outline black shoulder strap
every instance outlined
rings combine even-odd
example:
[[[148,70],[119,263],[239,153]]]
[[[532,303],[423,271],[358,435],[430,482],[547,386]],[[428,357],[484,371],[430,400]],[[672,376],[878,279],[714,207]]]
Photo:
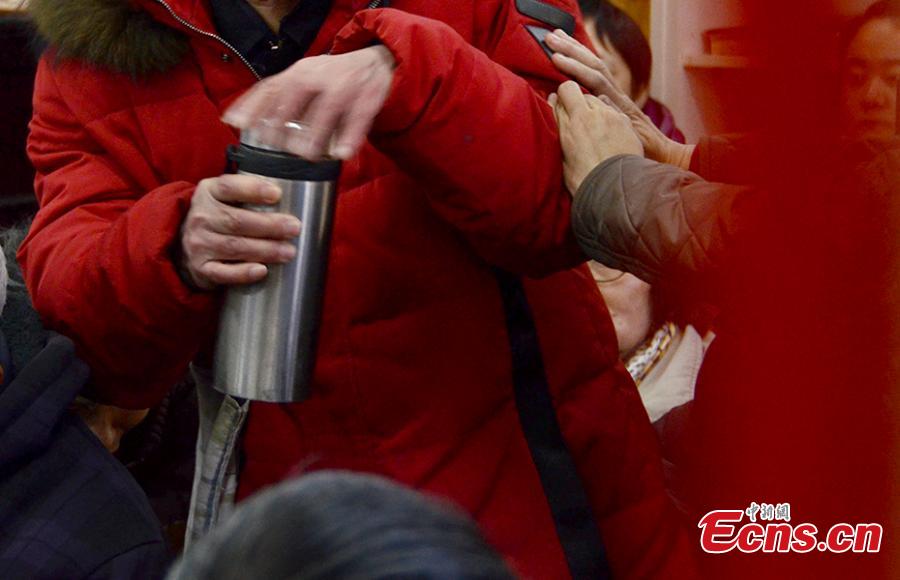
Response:
[[[586,492],[561,432],[546,377],[535,325],[521,281],[515,275],[494,269],[503,301],[512,357],[514,393],[521,426],[544,490],[571,575],[575,579],[608,579],[610,575],[605,549]]]
[[[515,4],[518,11],[522,14],[531,18],[539,21],[553,29],[557,28],[561,29],[571,36],[575,31],[575,25],[576,21],[573,15],[557,7],[538,0],[516,0]]]

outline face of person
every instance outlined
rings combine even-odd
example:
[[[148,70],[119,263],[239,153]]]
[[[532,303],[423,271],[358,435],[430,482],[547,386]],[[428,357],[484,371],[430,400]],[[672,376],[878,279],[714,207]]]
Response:
[[[141,422],[149,413],[149,409],[137,410],[128,410],[106,405],[94,404],[88,404],[77,401],[72,409],[82,418],[93,433],[110,452],[114,453],[118,450],[122,437]]]
[[[589,265],[592,274],[603,297],[612,318],[617,337],[620,357],[625,359],[645,340],[651,329],[652,317],[651,286],[634,276],[592,261]]]
[[[616,86],[631,98],[637,105],[642,107],[647,99],[647,92],[646,88],[636,95],[634,91],[634,83],[631,71],[621,54],[609,40],[606,36],[601,37],[597,36],[596,28],[592,23],[588,23],[586,30],[594,49],[607,66]]]
[[[632,77],[631,72],[625,61],[609,40],[605,37],[598,37],[595,26],[591,22],[586,28],[587,33],[595,50],[607,66],[617,87],[628,95],[633,97],[632,88]]]
[[[845,133],[851,137],[865,139],[887,139],[895,135],[897,130],[897,87],[900,76],[900,24],[891,19],[876,19],[865,24],[850,43],[844,60],[842,77],[843,123]]]

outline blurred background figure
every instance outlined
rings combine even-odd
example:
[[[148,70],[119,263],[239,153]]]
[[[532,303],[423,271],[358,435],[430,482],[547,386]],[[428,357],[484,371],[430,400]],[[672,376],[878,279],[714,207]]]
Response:
[[[634,275],[591,261],[590,269],[612,317],[617,336],[620,355],[637,386],[645,407],[661,438],[668,489],[675,488],[675,458],[680,454],[678,441],[688,416],[703,358],[714,337],[711,327],[711,309],[699,303],[679,303],[666,288],[654,287]],[[579,3],[594,50],[606,66],[614,84],[634,102],[666,138],[684,144],[685,139],[668,107],[649,96],[652,61],[651,48],[640,26],[625,12],[606,0],[581,0]],[[673,409],[679,410],[667,420],[662,420]],[[676,498],[676,503],[683,507],[683,503]]]
[[[631,274],[609,268],[597,262],[590,262],[591,271],[609,309],[616,329],[620,355],[639,387],[652,422],[658,420],[669,410],[691,400],[700,362],[712,335],[700,334],[689,324],[681,325],[672,322],[673,310],[659,290],[653,291],[650,285]],[[684,144],[684,136],[677,127],[669,109],[649,96],[652,55],[648,41],[638,24],[620,8],[605,0],[580,0],[579,5],[585,20],[585,26],[594,48],[606,66],[614,83],[643,111],[667,138]],[[677,380],[678,384],[669,389],[661,386],[667,380]],[[680,368],[666,375],[662,369],[672,367],[673,363]],[[683,342],[688,343],[679,355],[672,356]],[[682,360],[688,350],[691,354],[689,360]]]
[[[660,102],[650,97],[649,90],[653,58],[649,42],[638,24],[625,12],[607,0],[580,0],[579,4],[584,18],[586,30],[595,50],[607,66],[616,85],[631,98],[666,136],[680,143],[685,143],[685,137],[676,125],[675,120],[670,110]]]
[[[745,507],[748,498],[792,504],[793,514],[825,531],[838,522],[880,522],[888,532],[898,520],[896,447],[898,380],[898,306],[900,207],[900,149],[896,138],[896,80],[889,66],[895,53],[896,0],[869,3],[868,12],[848,25],[841,54],[843,102],[837,103],[837,80],[828,57],[837,53],[834,15],[820,3],[806,0],[791,4],[764,2],[748,7],[747,24],[761,40],[751,56],[759,82],[744,96],[743,110],[762,109],[767,113],[758,127],[756,152],[735,158],[751,177],[741,201],[724,216],[744,222],[743,227],[725,227],[727,259],[706,290],[718,297],[717,338],[705,360],[694,402],[685,471],[697,517],[710,510]],[[665,183],[682,190],[700,177],[735,184],[744,182],[721,172],[732,164],[703,141],[690,155],[660,156],[667,148],[646,140],[642,116],[621,99],[613,99],[629,118],[646,157],[682,168],[667,167],[639,158],[641,147],[605,154],[588,172],[596,183],[600,174],[623,170],[596,190],[609,196],[615,183],[628,190],[618,208],[655,210],[660,222],[677,222],[696,215],[686,203],[672,211],[672,204],[646,205],[645,199],[666,200]],[[791,577],[796,578],[896,577],[896,568],[887,564],[893,547],[877,553],[845,553],[839,558],[784,554],[777,558],[754,558],[738,552],[703,558],[707,578]],[[628,221],[632,228],[669,241],[688,233],[679,228]],[[714,210],[717,194],[698,198],[696,210]],[[579,77],[574,68],[569,73],[598,94],[611,95]],[[628,247],[661,260],[646,243]],[[558,52],[564,46],[548,34],[547,44]],[[620,251],[627,270],[638,260]],[[621,117],[608,106],[611,121]],[[558,66],[573,63],[555,56]],[[850,146],[835,136],[851,137]],[[681,261],[692,252],[677,252]]]
[[[900,2],[893,0],[880,0],[849,24],[843,34],[841,48],[841,70],[842,126],[845,135],[852,138],[883,141],[898,136],[898,81],[900,77]]]
[[[143,493],[124,466],[112,455],[124,433],[143,419],[147,411],[130,411],[92,403],[79,395],[89,382],[89,368],[76,356],[74,344],[67,338],[44,330],[30,303],[14,256],[16,247],[24,235],[24,227],[0,233],[0,283],[0,412],[0,577],[7,579],[161,578],[170,558],[158,523]]]
[[[620,355],[637,386],[651,422],[657,422],[672,410],[692,400],[697,379],[706,350],[715,337],[711,327],[715,310],[701,303],[678,304],[663,286],[652,286],[634,275],[591,261],[590,266],[591,272],[609,310],[616,330]]]
[[[513,576],[498,554],[489,546],[473,521],[455,509],[381,477],[334,471],[322,471],[280,484],[243,503],[227,521],[193,546],[169,574],[169,580],[368,580],[413,578],[421,580],[512,580]]]
[[[696,386],[707,350],[715,337],[712,327],[716,308],[694,301],[676,302],[691,292],[680,291],[677,298],[662,285],[652,286],[634,275],[590,261],[590,270],[608,308],[616,330],[620,355],[635,382],[642,401],[659,438],[667,491],[679,509],[685,514],[692,510],[679,464],[686,451],[685,433],[689,426]]]
[[[79,393],[65,403],[70,410],[79,416],[108,451],[124,465],[142,488],[163,529],[167,543],[175,554],[179,554],[183,546],[192,483],[198,420],[197,399],[193,381],[187,376],[166,395],[159,405],[149,410],[129,410],[97,403]],[[10,274],[6,283],[7,270],[0,267],[1,288],[5,297],[5,308],[0,308],[0,384],[4,387],[39,354],[51,335],[44,327],[29,298],[15,256],[16,250],[27,232],[27,222],[0,231],[0,244],[4,249]]]
[[[638,385],[645,383],[641,393],[653,422],[673,408],[690,400],[702,356],[711,337],[701,336],[693,327],[677,325],[671,320],[673,312],[659,291],[652,291],[650,285],[631,274],[609,268],[597,262],[590,262],[591,271],[609,309],[616,329],[620,355]],[[642,110],[668,139],[681,143],[686,142],[669,109],[649,96],[652,55],[648,41],[638,24],[625,12],[606,0],[580,0],[579,5],[584,17],[586,30],[595,50],[606,66],[614,83]],[[668,376],[680,375],[684,378],[673,390],[680,394],[662,393],[659,384],[662,368],[671,366],[674,357],[667,357],[665,364],[660,364],[666,352],[673,354],[684,339],[691,353],[688,368],[697,368],[686,374],[677,370]]]

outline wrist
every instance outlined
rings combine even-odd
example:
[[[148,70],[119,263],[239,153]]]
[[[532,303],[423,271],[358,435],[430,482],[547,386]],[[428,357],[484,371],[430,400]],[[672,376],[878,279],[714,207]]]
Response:
[[[696,145],[690,144],[682,144],[673,142],[666,157],[666,163],[682,169],[686,171],[690,169],[691,162]]]
[[[377,44],[363,50],[369,50],[375,65],[383,66],[391,70],[396,69],[396,60],[392,52],[387,47],[382,44]]]

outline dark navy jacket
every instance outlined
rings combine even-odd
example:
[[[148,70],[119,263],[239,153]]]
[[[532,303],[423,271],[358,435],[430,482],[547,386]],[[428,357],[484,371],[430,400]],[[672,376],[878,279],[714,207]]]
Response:
[[[0,579],[160,578],[168,563],[167,548],[155,518],[142,491],[124,467],[106,450],[81,419],[69,411],[70,405],[87,380],[89,368],[75,356],[73,342],[61,336],[52,336],[43,350],[26,365],[0,393]]]

